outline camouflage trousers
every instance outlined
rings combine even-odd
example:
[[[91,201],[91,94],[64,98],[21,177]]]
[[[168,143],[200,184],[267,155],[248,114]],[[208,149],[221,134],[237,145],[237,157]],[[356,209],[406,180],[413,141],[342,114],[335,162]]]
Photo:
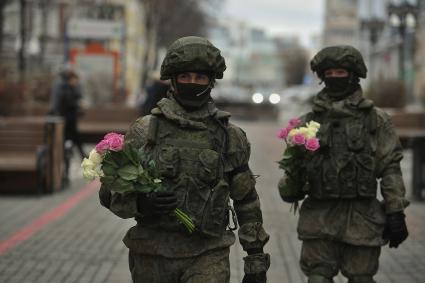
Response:
[[[191,258],[168,258],[160,256],[147,255],[134,253],[130,249],[129,256],[129,266],[132,277],[133,283],[224,283],[229,282],[230,278],[229,247],[224,249],[212,250]]]
[[[310,278],[315,277],[322,277],[329,280],[309,280],[309,282],[333,282],[332,278],[337,275],[339,271],[349,279],[348,283],[374,283],[373,276],[377,273],[379,262],[381,247],[377,247],[355,246],[340,242],[329,240],[317,239],[311,240],[303,240],[300,263],[302,271]]]

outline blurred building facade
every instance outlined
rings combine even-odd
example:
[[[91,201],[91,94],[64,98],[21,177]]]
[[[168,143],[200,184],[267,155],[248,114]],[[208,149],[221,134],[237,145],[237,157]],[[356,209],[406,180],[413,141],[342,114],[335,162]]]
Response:
[[[322,42],[322,46],[328,46],[342,44],[356,45],[357,34],[358,30],[358,15],[357,10],[358,0],[326,0],[325,5],[324,28]]]
[[[358,47],[364,56],[368,69],[368,76],[365,83],[367,84],[373,81],[395,79],[399,77],[399,52],[400,38],[395,34],[393,29],[388,23],[388,13],[387,8],[390,2],[389,0],[359,0],[358,10],[359,18],[358,26],[359,32],[358,43]]]
[[[421,3],[419,7],[418,26],[416,36],[415,66],[416,73],[415,86],[415,93],[421,98],[423,103],[425,104],[425,3]]]
[[[133,95],[139,92],[144,48],[144,13],[141,1],[133,0],[105,0],[101,1],[75,0],[28,0],[24,1],[12,0],[5,6],[3,13],[4,24],[3,31],[3,46],[1,54],[2,63],[15,66],[21,47],[25,63],[25,72],[58,71],[62,66],[71,64],[80,73],[88,104],[103,104],[118,100],[125,100],[125,97]],[[21,27],[22,21],[25,25],[23,34]]]
[[[423,68],[423,54],[425,50],[424,43],[425,39],[424,26],[424,5],[423,1],[411,0],[407,1],[385,0],[360,0],[358,5],[359,21],[359,31],[358,46],[364,55],[368,65],[369,72],[366,84],[377,83],[384,83],[390,81],[400,81],[403,85],[404,91],[407,96],[408,103],[413,103],[420,94],[422,88],[421,77],[424,73]]]
[[[400,96],[404,96],[408,105],[418,104],[419,97],[425,102],[425,1],[417,0],[327,0],[325,4],[324,27],[322,38],[322,47],[338,44],[347,44],[352,45],[361,51],[368,67],[368,78],[362,81],[364,89],[379,88],[386,84],[400,85]]]
[[[262,29],[252,27],[243,22],[227,20],[223,20],[218,22],[210,28],[209,35],[210,40],[221,50],[226,60],[227,69],[224,77],[223,84],[237,84],[243,86],[257,88],[269,87],[276,88],[281,88],[284,83],[284,77],[283,70],[280,58],[278,54],[277,46],[273,38],[269,37]]]

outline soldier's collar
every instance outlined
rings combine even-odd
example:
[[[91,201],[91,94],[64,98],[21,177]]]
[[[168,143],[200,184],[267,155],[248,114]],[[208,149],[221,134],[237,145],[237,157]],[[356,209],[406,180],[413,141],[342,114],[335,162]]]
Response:
[[[158,107],[152,111],[152,114],[157,115],[163,114],[167,119],[174,121],[183,127],[202,129],[206,129],[207,127],[205,123],[206,118],[214,116],[218,111],[213,102],[210,102],[206,105],[200,109],[195,111],[189,112],[187,111],[181,106],[172,98],[163,98],[157,103]]]
[[[354,93],[343,100],[346,107],[353,109],[368,109],[373,107],[374,103],[370,100],[363,97],[362,89],[360,88],[354,92]],[[334,102],[326,93],[323,89],[313,99],[313,105],[312,110],[315,112],[323,112],[331,109]]]
[[[360,109],[368,109],[372,107],[374,105],[372,101],[363,97],[362,89],[360,87],[359,89],[346,99],[345,103],[348,107]]]

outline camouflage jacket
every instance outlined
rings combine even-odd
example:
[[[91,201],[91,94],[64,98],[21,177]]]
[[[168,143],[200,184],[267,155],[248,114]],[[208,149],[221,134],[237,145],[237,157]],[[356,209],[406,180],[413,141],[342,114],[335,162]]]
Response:
[[[361,89],[342,101],[332,101],[323,91],[316,96],[314,100],[313,111],[303,116],[303,121],[315,120],[322,124],[318,134],[322,147],[316,152],[306,166],[308,175],[304,190],[308,197],[303,203],[300,212],[298,231],[300,239],[329,238],[355,245],[372,246],[379,246],[385,243],[382,236],[387,214],[403,210],[409,204],[405,197],[405,190],[400,167],[400,162],[402,158],[402,149],[394,128],[388,115],[378,108],[374,107],[371,101],[363,98]],[[380,190],[384,202],[377,201],[378,180],[380,180]]]
[[[140,253],[165,256],[171,258],[179,258],[195,256],[209,250],[231,246],[235,240],[233,232],[226,228],[228,222],[223,226],[213,225],[217,218],[213,214],[218,211],[223,211],[221,206],[225,205],[227,210],[228,203],[214,204],[207,217],[201,215],[203,210],[199,208],[198,202],[202,202],[203,195],[198,193],[204,186],[208,187],[210,178],[221,178],[215,172],[222,172],[222,182],[226,182],[226,191],[222,190],[223,197],[217,196],[221,200],[226,200],[226,195],[232,199],[239,223],[239,239],[244,249],[257,248],[263,248],[269,237],[262,227],[262,216],[259,199],[255,187],[255,180],[248,166],[250,151],[249,143],[243,131],[231,123],[226,123],[229,115],[224,112],[217,110],[212,102],[201,109],[193,112],[187,112],[173,99],[164,98],[158,104],[158,108],[153,109],[152,114],[138,119],[130,128],[124,139],[135,146],[148,148],[153,152],[159,152],[157,161],[160,168],[164,168],[164,183],[168,189],[173,190],[177,193],[180,207],[192,213],[191,217],[202,219],[197,222],[201,231],[188,236],[183,230],[176,226],[176,220],[169,217],[159,217],[152,219],[141,214],[137,204],[136,193],[123,195],[116,193],[111,193],[106,187],[102,186],[100,192],[100,203],[121,218],[135,218],[138,224],[131,228],[125,237],[124,242],[128,248]],[[197,147],[196,137],[212,141],[221,140],[220,127],[215,126],[217,119],[225,122],[226,136],[225,149],[222,153],[222,162],[214,163],[215,150],[206,149],[208,158],[203,158],[205,150],[199,154],[199,159],[209,170],[205,173],[199,168],[195,170],[200,174],[201,182],[181,182],[182,178],[175,178],[180,172],[186,177],[191,175],[194,167],[203,167],[201,163],[192,165],[187,161],[191,159],[189,147]],[[180,157],[180,165],[172,164],[165,166],[176,159],[175,153],[164,147],[164,140],[173,141],[174,149]],[[178,141],[172,134],[168,138],[167,129],[169,133],[178,132]],[[214,185],[208,190],[214,191]]]

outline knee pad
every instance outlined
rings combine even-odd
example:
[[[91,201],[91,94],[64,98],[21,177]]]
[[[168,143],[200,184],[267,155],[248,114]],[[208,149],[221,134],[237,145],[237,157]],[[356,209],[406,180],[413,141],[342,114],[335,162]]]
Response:
[[[354,276],[349,278],[348,283],[376,283],[376,282],[373,278],[373,276]]]
[[[308,283],[334,283],[333,279],[332,278],[328,278],[321,275],[310,275],[308,278]]]

